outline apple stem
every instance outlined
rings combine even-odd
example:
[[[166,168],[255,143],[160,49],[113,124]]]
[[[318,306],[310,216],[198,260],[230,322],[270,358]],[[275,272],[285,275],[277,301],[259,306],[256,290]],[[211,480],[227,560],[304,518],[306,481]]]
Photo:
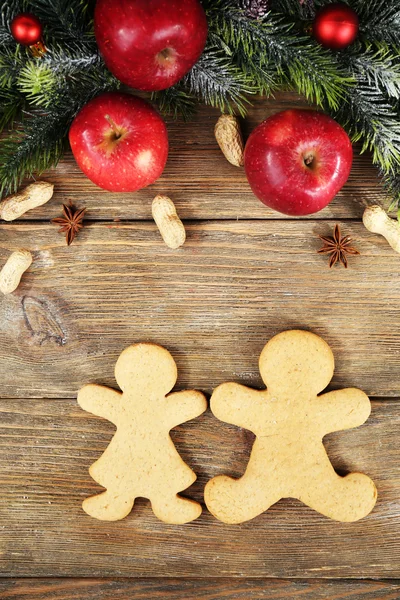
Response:
[[[313,154],[310,154],[304,157],[304,162],[306,166],[310,166],[313,162],[314,161],[314,157]]]
[[[112,118],[108,115],[109,114],[105,115],[106,120],[107,120],[112,128],[115,135],[115,139],[119,139],[121,137],[121,133],[118,127]]]

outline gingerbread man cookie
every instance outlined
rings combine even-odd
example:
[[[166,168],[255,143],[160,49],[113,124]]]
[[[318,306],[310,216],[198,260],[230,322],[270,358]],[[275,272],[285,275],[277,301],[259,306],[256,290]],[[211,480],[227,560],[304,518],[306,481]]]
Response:
[[[218,476],[208,482],[205,489],[205,501],[210,512],[223,522],[231,524],[244,522],[256,517],[282,498],[295,498],[331,519],[346,522],[356,521],[367,515],[375,505],[377,492],[373,481],[362,473],[352,473],[342,478],[335,472],[322,443],[323,436],[331,432],[357,427],[366,421],[371,411],[368,397],[359,389],[349,388],[318,395],[330,382],[334,371],[334,357],[329,347],[319,336],[303,331],[294,330],[284,332],[272,338],[262,351],[259,362],[260,373],[268,389],[258,391],[233,383],[222,384],[214,392],[211,399],[211,411],[220,420],[251,430],[256,436],[247,468],[243,476],[237,480],[227,476]]]
[[[166,523],[181,524],[194,520],[201,515],[201,506],[196,502],[179,497],[177,493],[189,487],[196,479],[196,475],[184,462],[178,453],[169,435],[171,429],[202,414],[208,408],[204,394],[196,391],[184,391],[166,395],[175,385],[177,378],[177,368],[174,360],[167,350],[157,345],[143,343],[129,347],[122,353],[117,362],[115,372],[116,379],[123,393],[97,385],[88,385],[82,388],[78,395],[78,402],[83,409],[107,419],[116,425],[117,431],[105,452],[91,467],[89,471],[94,480],[107,489],[104,493],[86,499],[83,503],[83,509],[90,515],[101,520],[113,521],[122,519],[129,514],[137,497],[144,497],[150,499],[153,511],[158,518]]]

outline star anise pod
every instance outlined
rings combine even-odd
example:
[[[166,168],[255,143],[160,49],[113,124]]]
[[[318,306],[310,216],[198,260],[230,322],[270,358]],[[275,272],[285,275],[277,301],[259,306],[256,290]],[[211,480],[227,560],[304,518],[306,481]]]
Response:
[[[336,223],[333,236],[325,236],[319,235],[319,238],[324,242],[324,246],[317,252],[330,254],[329,266],[330,268],[338,262],[340,262],[346,268],[348,267],[347,254],[352,255],[360,255],[359,251],[350,245],[351,241],[352,241],[350,236],[342,237],[339,224],[338,226]]]
[[[52,223],[60,226],[59,233],[66,233],[66,241],[68,246],[70,245],[76,236],[83,227],[83,220],[86,209],[87,208],[77,209],[70,201],[69,205],[63,205],[63,217],[52,219]]]

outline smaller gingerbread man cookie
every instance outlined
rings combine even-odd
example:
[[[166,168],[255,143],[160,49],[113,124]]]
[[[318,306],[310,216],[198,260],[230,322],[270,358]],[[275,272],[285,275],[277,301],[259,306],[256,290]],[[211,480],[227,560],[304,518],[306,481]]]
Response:
[[[334,370],[334,357],[329,347],[319,336],[303,331],[294,330],[284,332],[272,338],[262,351],[259,362],[260,373],[268,389],[258,391],[233,383],[222,384],[214,392],[211,399],[211,410],[218,419],[251,430],[256,436],[247,468],[243,476],[237,480],[227,476],[218,476],[208,482],[205,489],[205,501],[210,512],[223,522],[231,524],[244,522],[257,516],[284,497],[295,498],[331,519],[346,522],[356,521],[367,515],[375,505],[377,492],[373,481],[364,474],[353,473],[341,478],[333,469],[322,442],[323,437],[331,432],[357,427],[367,420],[371,409],[368,397],[360,390],[353,388],[334,391],[318,396],[331,380]]]
[[[204,394],[196,391],[184,391],[166,395],[175,385],[177,378],[177,368],[174,360],[167,350],[157,345],[141,343],[127,348],[118,359],[115,371],[116,379],[123,393],[98,385],[88,385],[82,388],[78,395],[78,402],[83,409],[113,422],[118,428],[106,451],[91,467],[89,471],[94,480],[107,489],[104,493],[86,499],[83,503],[83,509],[90,515],[101,520],[113,521],[122,519],[129,514],[137,497],[144,497],[150,499],[153,511],[160,520],[172,524],[182,524],[198,518],[201,513],[201,505],[193,501],[179,497],[177,493],[189,487],[196,479],[196,475],[180,457],[169,435],[171,429],[202,414],[208,408]]]

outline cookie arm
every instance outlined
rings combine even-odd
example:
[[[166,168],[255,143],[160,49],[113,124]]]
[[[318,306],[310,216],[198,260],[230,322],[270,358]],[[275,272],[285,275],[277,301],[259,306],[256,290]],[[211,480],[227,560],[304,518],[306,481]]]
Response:
[[[316,399],[316,415],[321,424],[321,428],[325,434],[336,431],[353,428],[362,425],[368,418],[371,411],[371,405],[368,396],[360,390],[355,388],[348,388],[327,393]]]
[[[122,394],[110,388],[94,384],[84,386],[79,392],[77,400],[83,410],[104,418],[112,422],[117,425],[118,417],[121,406],[121,398]]]
[[[258,391],[236,383],[225,383],[216,388],[212,395],[210,403],[211,409],[214,415],[220,420],[249,430],[256,434],[257,424],[261,422],[261,417],[265,412],[266,406],[265,393]]]
[[[166,399],[165,410],[165,421],[168,425],[170,429],[180,424],[193,419],[205,412],[207,408],[207,402],[205,396],[201,392],[193,390],[184,390],[186,391],[176,392],[168,395]]]

